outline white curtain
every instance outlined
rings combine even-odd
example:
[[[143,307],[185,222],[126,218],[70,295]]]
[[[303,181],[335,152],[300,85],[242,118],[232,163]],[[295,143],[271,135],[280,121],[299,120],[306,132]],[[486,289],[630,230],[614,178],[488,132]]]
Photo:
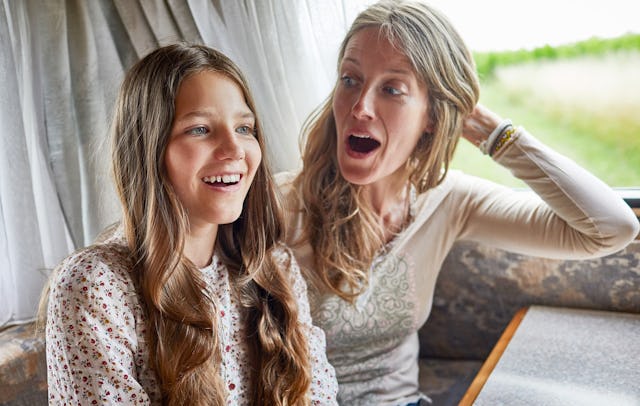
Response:
[[[63,258],[75,249],[90,244],[102,228],[118,219],[119,209],[108,170],[107,128],[112,107],[124,71],[142,56],[158,46],[179,40],[204,43],[224,52],[237,62],[248,78],[267,134],[269,157],[274,170],[292,170],[299,165],[299,130],[305,118],[328,94],[335,80],[337,49],[346,29],[367,0],[95,0],[0,0],[0,165],[0,326],[30,321],[34,316],[42,287],[50,270]]]

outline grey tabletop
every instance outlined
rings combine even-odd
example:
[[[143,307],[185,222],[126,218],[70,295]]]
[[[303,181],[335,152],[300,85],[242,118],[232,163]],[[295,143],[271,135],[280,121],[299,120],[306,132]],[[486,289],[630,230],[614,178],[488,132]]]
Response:
[[[640,406],[640,314],[571,309],[537,306],[531,306],[475,401],[473,405],[534,405],[539,406],[572,405],[591,405]]]

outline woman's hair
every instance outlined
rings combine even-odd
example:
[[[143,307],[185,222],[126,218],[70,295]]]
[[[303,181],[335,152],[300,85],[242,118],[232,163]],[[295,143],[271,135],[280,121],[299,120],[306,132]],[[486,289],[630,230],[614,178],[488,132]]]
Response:
[[[472,56],[460,36],[445,16],[436,10],[420,2],[390,0],[374,4],[358,15],[342,43],[338,58],[338,70],[350,39],[362,29],[376,27],[381,37],[388,40],[409,59],[418,78],[427,86],[429,122],[433,125],[433,133],[422,135],[407,162],[408,179],[420,194],[439,184],[445,177],[466,117],[476,105],[479,97],[479,85]],[[382,233],[371,208],[360,196],[361,186],[351,184],[342,177],[337,164],[335,120],[332,109],[334,92],[306,122],[303,131],[305,146],[302,154],[303,169],[295,181],[295,189],[300,191],[304,218],[303,240],[313,241],[315,268],[307,277],[314,282],[349,300],[357,296],[367,283],[367,271],[376,252],[383,246]]]
[[[226,391],[219,368],[222,357],[218,335],[219,310],[207,293],[207,286],[196,266],[182,254],[189,225],[185,211],[168,179],[164,157],[175,114],[175,98],[182,81],[194,73],[210,71],[225,75],[242,89],[247,105],[255,113],[255,107],[245,79],[235,64],[224,55],[212,49],[198,45],[174,44],[154,50],[130,69],[123,82],[117,101],[111,130],[114,181],[123,207],[123,226],[133,265],[133,274],[148,317],[147,339],[150,345],[150,361],[158,376],[165,405],[220,405],[225,403]],[[311,379],[309,353],[303,328],[298,322],[297,302],[287,273],[280,268],[272,254],[282,233],[281,216],[276,201],[272,176],[263,157],[244,203],[240,217],[233,223],[219,226],[216,245],[222,262],[227,265],[232,288],[243,309],[251,351],[250,358],[252,393],[252,404],[277,405],[305,404]],[[264,152],[264,140],[259,121],[256,121],[256,138]]]

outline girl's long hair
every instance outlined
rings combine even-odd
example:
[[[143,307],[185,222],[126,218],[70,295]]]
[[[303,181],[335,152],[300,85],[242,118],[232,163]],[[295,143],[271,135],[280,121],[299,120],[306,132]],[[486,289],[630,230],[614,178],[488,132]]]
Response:
[[[408,57],[418,78],[425,84],[428,90],[429,122],[434,124],[432,133],[422,135],[407,163],[408,180],[420,194],[439,184],[445,177],[462,129],[463,121],[476,105],[479,97],[479,85],[472,56],[459,35],[444,15],[420,2],[397,0],[385,0],[371,6],[358,15],[342,43],[338,59],[339,68],[347,45],[352,37],[362,29],[376,27],[382,37],[387,39]],[[348,300],[353,300],[367,284],[367,271],[375,255],[384,244],[381,231],[371,207],[360,195],[361,186],[351,184],[342,177],[337,164],[335,119],[332,111],[333,93],[307,121],[303,129],[304,149],[302,153],[303,169],[294,181],[294,187],[303,203],[302,213],[304,218],[302,239],[297,243],[313,242],[314,268],[306,277],[319,288],[326,289]]]
[[[203,70],[224,74],[240,86],[250,109],[255,113],[255,107],[245,79],[234,63],[221,53],[200,45],[174,44],[153,51],[130,69],[124,79],[116,105],[111,131],[114,181],[123,209],[123,227],[133,266],[133,275],[148,317],[147,339],[150,346],[150,360],[160,382],[164,405],[225,405],[226,389],[220,374],[221,350],[218,335],[218,312],[199,270],[182,254],[189,225],[185,211],[168,179],[164,158],[175,112],[175,99],[179,86],[186,77]],[[296,297],[290,285],[289,276],[273,256],[282,232],[281,219],[270,171],[265,161],[263,133],[257,120],[256,130],[263,157],[247,196],[240,217],[233,223],[219,226],[216,245],[221,261],[227,265],[233,293],[241,304],[251,351],[249,358],[251,371],[252,404],[273,405],[294,405],[306,403],[311,378],[309,356],[304,332],[299,324]]]

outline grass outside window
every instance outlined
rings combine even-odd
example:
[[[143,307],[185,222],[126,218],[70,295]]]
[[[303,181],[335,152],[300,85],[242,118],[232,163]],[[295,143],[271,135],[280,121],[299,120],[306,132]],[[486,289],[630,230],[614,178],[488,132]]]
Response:
[[[545,46],[545,52],[530,51],[529,57],[521,51],[493,54],[491,65],[484,63],[490,54],[476,55],[481,81],[481,102],[505,118],[509,118],[517,125],[522,125],[545,144],[576,161],[613,187],[640,187],[640,35],[605,41],[588,40],[584,43],[599,45],[591,48],[583,43],[559,47],[557,51]],[[506,170],[476,151],[472,145],[462,139],[451,166],[513,187],[525,187],[524,183],[512,177]],[[619,43],[632,44],[622,48]],[[520,61],[512,55],[520,55]]]

